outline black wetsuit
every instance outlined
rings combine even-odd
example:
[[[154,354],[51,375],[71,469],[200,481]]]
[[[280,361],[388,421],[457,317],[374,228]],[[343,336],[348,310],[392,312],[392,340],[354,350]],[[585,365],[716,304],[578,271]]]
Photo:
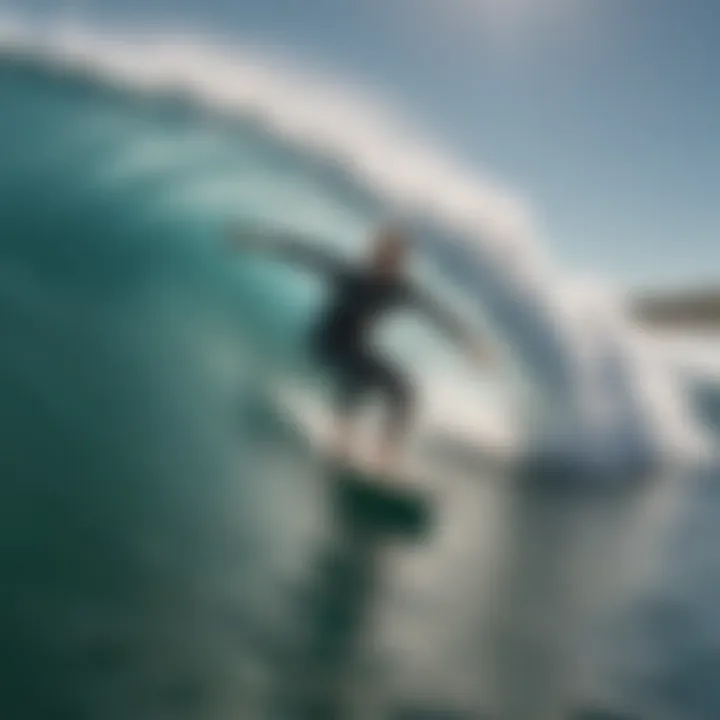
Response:
[[[413,402],[413,392],[409,378],[373,348],[370,337],[379,316],[388,311],[413,302],[413,294],[409,286],[401,280],[381,278],[364,269],[344,268],[331,274],[333,297],[313,330],[313,349],[324,366],[330,370],[338,384],[338,402],[342,410],[349,410],[360,397],[369,392],[377,392],[385,396],[390,405],[390,432],[399,431],[407,421]]]

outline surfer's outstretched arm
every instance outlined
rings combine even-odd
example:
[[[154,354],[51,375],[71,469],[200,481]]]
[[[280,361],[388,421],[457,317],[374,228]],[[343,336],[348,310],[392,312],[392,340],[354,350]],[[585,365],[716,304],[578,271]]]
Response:
[[[478,339],[477,334],[470,331],[466,324],[462,322],[452,313],[427,292],[416,287],[410,287],[409,292],[409,304],[432,322],[452,343],[456,344],[462,349],[470,352],[473,357],[484,364],[490,362],[492,354],[487,346]]]
[[[231,231],[229,238],[229,244],[232,249],[255,252],[331,276],[337,276],[347,272],[347,264],[340,259],[315,247],[312,240],[308,237],[292,233],[240,229]]]

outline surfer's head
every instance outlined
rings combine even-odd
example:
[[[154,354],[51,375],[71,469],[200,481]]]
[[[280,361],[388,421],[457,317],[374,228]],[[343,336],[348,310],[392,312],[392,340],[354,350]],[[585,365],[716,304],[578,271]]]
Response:
[[[375,272],[384,276],[394,276],[403,273],[409,244],[407,234],[398,225],[388,224],[381,227],[374,235],[371,252],[371,261],[372,267]]]

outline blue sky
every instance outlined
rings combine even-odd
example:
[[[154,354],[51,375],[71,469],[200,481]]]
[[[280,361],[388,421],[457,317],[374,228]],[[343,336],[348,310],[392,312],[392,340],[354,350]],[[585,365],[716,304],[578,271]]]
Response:
[[[124,19],[162,27],[182,25],[216,34],[275,45],[323,68],[377,87],[461,159],[502,182],[531,202],[553,255],[563,264],[635,284],[720,280],[720,31],[720,4],[715,0],[358,0],[127,0],[120,9],[116,0],[22,0],[22,10],[44,14],[71,7],[93,19]]]

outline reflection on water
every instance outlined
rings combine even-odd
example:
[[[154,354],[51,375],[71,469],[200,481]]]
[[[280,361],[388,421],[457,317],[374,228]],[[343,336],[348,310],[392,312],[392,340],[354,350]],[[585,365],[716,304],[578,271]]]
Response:
[[[657,476],[642,484],[614,485],[612,491],[534,482],[488,472],[483,476],[436,476],[442,489],[429,535],[414,542],[367,528],[360,532],[351,517],[333,524],[315,552],[321,572],[309,578],[312,602],[305,606],[306,634],[285,688],[282,680],[275,691],[283,697],[290,686],[304,698],[293,705],[297,717],[434,717],[571,718],[674,717],[655,699],[617,683],[616,670],[628,662],[627,647],[620,637],[608,642],[650,587],[661,595],[667,592],[667,552],[678,529],[688,489],[677,476]],[[636,651],[649,639],[638,637]]]

